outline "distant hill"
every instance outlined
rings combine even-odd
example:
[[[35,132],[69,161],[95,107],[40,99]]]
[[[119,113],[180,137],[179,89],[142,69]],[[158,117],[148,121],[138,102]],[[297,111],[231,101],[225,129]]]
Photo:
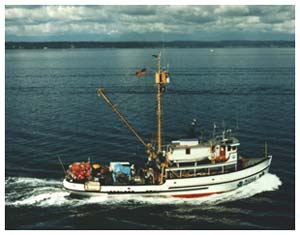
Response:
[[[166,42],[156,41],[129,41],[111,42],[81,41],[71,42],[73,41],[37,42],[5,42],[5,48],[8,49],[56,49],[79,48],[163,48],[161,47],[168,48],[216,48],[239,47],[295,47],[295,41],[258,41],[236,40],[227,40],[225,41],[170,41]]]

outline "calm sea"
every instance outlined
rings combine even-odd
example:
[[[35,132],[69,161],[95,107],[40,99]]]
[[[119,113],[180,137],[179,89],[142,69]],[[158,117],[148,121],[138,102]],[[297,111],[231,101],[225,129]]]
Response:
[[[103,87],[111,99],[134,126],[146,141],[150,141],[156,129],[155,113],[154,58],[150,55],[159,53],[157,49],[80,49],[58,50],[6,50],[5,58],[5,229],[294,229],[295,223],[295,48],[227,48],[223,49],[163,49],[162,63],[169,67],[171,82],[164,96],[164,110],[163,139],[165,144],[174,139],[189,136],[192,119],[197,119],[197,134],[210,135],[215,121],[218,128],[230,128],[241,141],[240,154],[244,156],[255,157],[264,155],[264,142],[268,142],[268,151],[274,156],[270,172],[258,181],[231,193],[192,200],[172,199],[133,198],[112,199],[102,198],[74,198],[62,189],[63,172],[58,161],[58,155],[66,166],[72,162],[90,159],[101,164],[106,164],[110,161],[130,161],[142,165],[146,160],[144,148],[118,119],[104,101],[97,97],[96,88]],[[147,67],[147,76],[139,78],[134,77],[135,71]]]

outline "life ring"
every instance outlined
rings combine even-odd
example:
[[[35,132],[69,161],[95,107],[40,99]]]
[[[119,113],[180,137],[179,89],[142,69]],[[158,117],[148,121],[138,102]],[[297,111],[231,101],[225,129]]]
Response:
[[[216,157],[215,161],[220,162],[225,162],[230,158],[228,157],[227,159],[225,155],[221,155],[217,157]]]

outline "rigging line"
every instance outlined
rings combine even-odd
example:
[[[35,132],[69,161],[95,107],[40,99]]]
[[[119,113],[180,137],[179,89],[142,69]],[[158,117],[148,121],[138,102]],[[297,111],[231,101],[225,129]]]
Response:
[[[64,166],[60,157],[58,155],[58,159],[60,163],[64,173],[66,176],[67,173]]]

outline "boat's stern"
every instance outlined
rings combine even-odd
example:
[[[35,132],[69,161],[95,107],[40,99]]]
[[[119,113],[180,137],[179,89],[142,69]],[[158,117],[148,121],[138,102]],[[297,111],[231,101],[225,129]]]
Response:
[[[63,185],[64,189],[70,192],[83,192],[85,191],[84,184],[82,183],[76,183],[68,181],[66,178],[63,181]]]

